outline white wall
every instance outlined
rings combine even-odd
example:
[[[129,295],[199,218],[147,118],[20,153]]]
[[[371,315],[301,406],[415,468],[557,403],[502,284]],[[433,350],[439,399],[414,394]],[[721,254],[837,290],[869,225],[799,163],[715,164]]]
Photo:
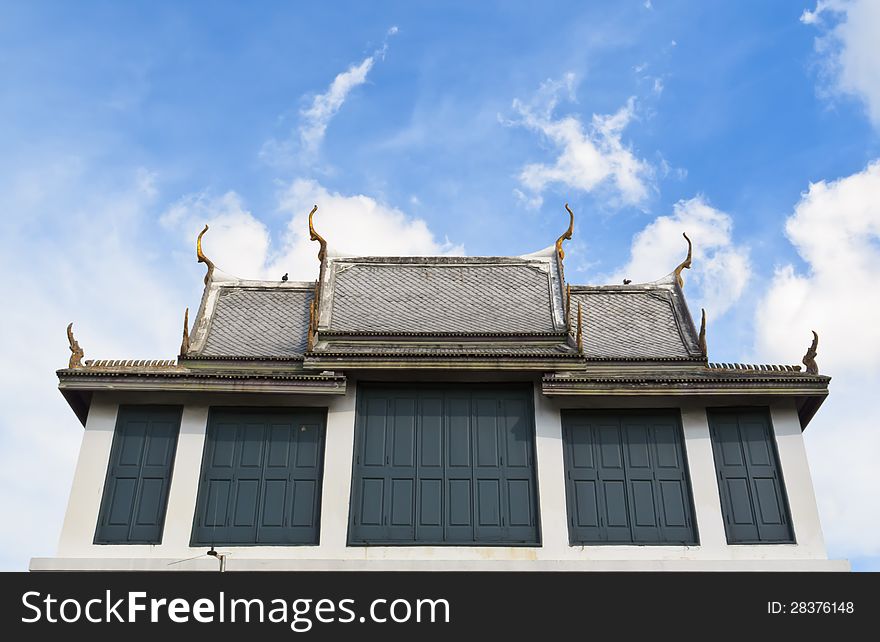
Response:
[[[622,405],[619,401],[571,398],[548,399],[535,387],[537,475],[541,524],[542,545],[538,547],[422,547],[346,547],[354,438],[356,384],[351,381],[345,396],[285,396],[271,397],[248,395],[213,397],[208,395],[96,394],[87,422],[57,557],[32,560],[31,569],[217,569],[217,561],[207,558],[181,563],[172,563],[205,552],[189,546],[209,405],[257,405],[328,406],[328,411],[319,546],[221,547],[220,551],[228,554],[227,569],[483,569],[585,570],[637,569],[846,570],[847,563],[827,560],[800,427],[793,402],[773,403],[771,411],[796,540],[795,544],[729,546],[726,542],[705,407],[693,401],[680,406],[699,540],[696,546],[569,546],[568,539],[560,408]],[[93,540],[115,423],[118,403],[185,403],[162,543],[158,545],[93,545]],[[657,400],[641,402],[649,406]]]

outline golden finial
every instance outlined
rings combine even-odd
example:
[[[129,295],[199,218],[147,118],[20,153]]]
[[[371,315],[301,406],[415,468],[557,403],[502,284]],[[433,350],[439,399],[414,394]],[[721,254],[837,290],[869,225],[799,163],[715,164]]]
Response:
[[[802,362],[806,367],[806,373],[815,375],[819,373],[818,366],[815,360],[817,355],[818,339],[818,334],[814,331],[812,331],[813,336],[813,340],[802,360]]]
[[[73,323],[70,323],[67,327],[67,334],[71,355],[69,361],[68,368],[73,369],[82,367],[82,360],[84,353],[78,342],[74,337],[72,330]]]
[[[560,260],[564,258],[565,254],[562,245],[564,240],[572,238],[574,219],[574,215],[568,204],[565,202],[565,208],[568,212],[570,216],[570,223],[568,228],[557,240],[555,244],[556,250]]]
[[[578,353],[583,355],[583,347],[582,324],[582,311],[581,304],[579,301],[578,306],[578,320],[576,340]]]
[[[309,321],[307,337],[307,352],[311,352],[313,348],[314,340],[315,312],[315,299],[313,298],[309,305]]]
[[[207,270],[204,281],[207,286],[213,274],[215,267],[213,262],[205,256],[202,250],[202,236],[208,231],[209,226],[206,224],[197,239],[197,256],[198,262],[206,264]]]
[[[688,251],[686,259],[682,263],[678,265],[674,271],[675,277],[678,283],[679,287],[683,287],[684,283],[681,275],[682,269],[691,269],[692,255],[692,243],[686,233],[682,234],[688,244]]]
[[[702,314],[701,317],[701,326],[700,328],[698,342],[701,353],[703,357],[707,357],[706,329],[706,314],[705,309],[701,309]]]
[[[319,242],[320,246],[319,252],[318,254],[319,262],[323,263],[324,259],[326,256],[327,242],[322,236],[315,231],[313,224],[313,216],[319,207],[315,205],[309,214],[308,220],[309,224],[310,240]]]
[[[566,325],[570,331],[571,324],[570,321],[570,315],[571,295],[570,284],[566,284],[566,291],[565,314],[565,319]]]
[[[189,337],[188,324],[188,306],[185,310],[185,314],[184,318],[182,340],[179,353],[181,356],[185,356],[189,350],[190,341]]]

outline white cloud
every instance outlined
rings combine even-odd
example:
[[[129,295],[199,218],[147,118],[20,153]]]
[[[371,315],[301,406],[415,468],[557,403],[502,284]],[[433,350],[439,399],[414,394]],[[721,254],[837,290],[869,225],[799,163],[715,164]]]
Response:
[[[239,195],[231,191],[219,197],[211,197],[203,193],[189,195],[177,201],[161,215],[160,221],[165,227],[181,231],[186,243],[193,247],[198,234],[207,223],[210,228],[203,241],[203,248],[206,254],[220,270],[242,278],[263,278],[265,261],[269,253],[270,240],[268,228],[245,208]]]
[[[54,555],[83,429],[57,390],[56,369],[66,367],[69,356],[65,327],[70,321],[87,358],[172,358],[178,350],[184,305],[188,302],[187,286],[175,266],[175,253],[152,247],[156,184],[156,175],[144,170],[129,172],[115,185],[100,184],[107,174],[96,176],[80,158],[55,159],[42,174],[34,169],[0,179],[0,211],[15,212],[9,233],[0,233],[0,271],[9,276],[4,284],[7,301],[3,315],[4,357],[9,365],[0,372],[0,511],[16,523],[16,528],[0,529],[0,569],[25,570],[29,557]],[[190,290],[192,300],[198,301],[198,281]]]
[[[272,261],[272,272],[288,271],[299,278],[314,278],[317,270],[317,243],[309,240],[308,225],[308,213],[314,203],[320,205],[314,220],[316,230],[327,240],[330,251],[364,256],[459,255],[464,253],[463,246],[453,244],[447,240],[438,241],[424,220],[413,218],[397,208],[365,195],[344,195],[327,189],[314,180],[297,179],[281,195],[279,209],[291,216],[287,228],[283,252]]]
[[[800,17],[800,21],[804,24],[812,25],[820,23],[824,12],[829,11],[833,12],[839,10],[842,4],[839,0],[818,0],[814,10],[804,9]]]
[[[367,75],[372,68],[375,60],[374,55],[370,55],[356,65],[352,65],[349,69],[338,74],[334,79],[325,93],[319,94],[314,97],[311,105],[306,109],[302,110],[301,115],[303,121],[299,129],[299,134],[303,148],[307,153],[316,151],[323,140],[329,121],[337,113],[352,90],[366,82]]]
[[[520,118],[508,123],[525,127],[540,134],[558,150],[559,154],[553,164],[533,163],[525,166],[518,177],[522,185],[532,195],[526,196],[520,189],[521,200],[537,208],[542,202],[541,194],[553,183],[586,192],[607,188],[611,191],[610,201],[628,205],[637,205],[646,199],[654,171],[647,162],[636,157],[632,150],[622,142],[623,131],[635,116],[635,101],[631,97],[619,111],[609,115],[593,115],[589,126],[585,126],[577,116],[571,115],[555,118],[554,113],[563,92],[573,101],[574,75],[569,73],[559,81],[548,81],[543,84],[532,101],[525,103],[517,99],[513,101],[513,108]]]
[[[225,271],[242,277],[277,278],[287,270],[295,280],[317,276],[317,244],[308,241],[307,212],[316,201],[321,207],[316,224],[333,248],[368,254],[436,254],[461,252],[463,248],[436,240],[425,222],[363,194],[347,196],[329,191],[314,181],[295,181],[279,197],[279,209],[291,216],[277,253],[273,254],[267,227],[245,207],[234,191],[213,198],[203,193],[181,199],[159,215],[159,178],[147,170],[132,171],[114,189],[100,184],[82,161],[74,157],[47,167],[42,176],[34,169],[0,179],[0,210],[18,214],[0,221],[0,272],[12,276],[5,285],[8,302],[1,319],[8,367],[0,371],[0,512],[16,521],[16,529],[0,529],[0,570],[25,570],[29,557],[54,555],[83,429],[58,392],[55,370],[66,366],[69,355],[64,327],[70,322],[88,358],[173,358],[178,350],[184,306],[197,307],[205,268],[195,263],[194,239],[206,221],[212,226],[204,241],[206,253]],[[177,248],[161,232],[170,230],[181,240]],[[53,234],[35,234],[33,228],[51,225]],[[51,476],[32,473],[51,470]]]
[[[815,48],[821,64],[823,91],[833,94],[854,95],[864,103],[869,116],[875,126],[880,126],[880,56],[877,52],[876,42],[880,27],[880,3],[875,0],[819,0],[813,11],[805,10],[801,16],[801,22],[820,28],[823,34],[816,39]]]
[[[880,452],[880,434],[877,430],[874,402],[880,383],[880,304],[875,285],[880,281],[880,159],[862,171],[838,180],[811,184],[786,223],[786,234],[807,266],[804,270],[789,264],[778,267],[766,295],[756,309],[756,352],[787,364],[804,354],[813,329],[820,335],[818,362],[821,372],[833,375],[831,395],[806,433],[812,469],[829,547],[839,555],[863,556],[880,554],[880,506],[876,499],[876,462]]]
[[[290,159],[296,151],[300,160],[306,165],[315,163],[313,157],[319,150],[324,139],[329,123],[342,107],[350,94],[354,89],[366,83],[368,75],[377,61],[384,60],[388,50],[388,39],[399,32],[398,26],[392,26],[386,31],[382,46],[358,63],[353,64],[346,70],[337,74],[326,90],[322,93],[313,96],[308,106],[299,111],[300,121],[297,131],[298,143],[288,140],[280,141],[273,138],[265,142],[259,154],[261,159],[271,164],[275,164]]]
[[[620,283],[624,277],[637,283],[655,280],[671,272],[686,257],[687,245],[681,234],[686,232],[693,242],[693,266],[681,275],[695,295],[689,297],[700,307],[705,307],[713,319],[720,317],[740,298],[750,278],[751,270],[748,249],[733,241],[733,222],[729,215],[710,206],[701,195],[675,204],[672,215],[658,217],[633,238],[630,261],[606,279],[610,282]]]
[[[286,272],[294,279],[309,280],[317,277],[317,243],[310,240],[308,229],[308,213],[314,203],[320,206],[315,218],[315,229],[326,238],[331,251],[360,255],[428,255],[461,254],[464,249],[447,241],[438,241],[423,220],[412,218],[401,210],[365,195],[345,195],[330,191],[314,180],[296,179],[280,194],[278,210],[289,218],[283,236],[273,250],[268,229],[257,217],[245,208],[239,196],[234,191],[215,198],[203,194],[189,195],[172,205],[160,218],[165,226],[179,231],[184,241],[191,245],[204,224],[211,226],[203,241],[203,249],[220,270],[239,278],[276,279]]]
[[[758,349],[777,355],[803,352],[804,337],[809,337],[811,329],[820,331],[825,363],[830,371],[840,368],[869,372],[880,370],[880,301],[873,290],[880,280],[880,161],[876,161],[861,172],[833,182],[822,181],[810,185],[786,223],[786,234],[810,269],[805,273],[790,264],[779,266],[759,313],[775,323],[765,324],[759,337]]]

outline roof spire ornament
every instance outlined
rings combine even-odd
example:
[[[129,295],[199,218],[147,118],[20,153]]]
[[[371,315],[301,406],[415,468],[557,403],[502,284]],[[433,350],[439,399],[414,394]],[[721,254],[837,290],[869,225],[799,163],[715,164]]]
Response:
[[[184,318],[182,340],[179,352],[180,356],[185,356],[189,350],[190,342],[188,327],[188,306],[185,310],[185,314]]]
[[[686,259],[682,263],[678,265],[674,271],[674,274],[679,287],[684,287],[684,283],[681,275],[682,269],[691,269],[692,255],[692,243],[686,233],[682,234],[688,244],[688,251]]]
[[[817,356],[818,338],[816,331],[812,331],[813,336],[813,340],[802,360],[802,362],[806,367],[806,372],[809,374],[819,374],[818,366],[815,357]]]
[[[568,212],[570,216],[570,223],[568,228],[557,240],[555,244],[557,254],[560,260],[564,259],[565,254],[562,246],[564,240],[571,240],[573,233],[574,215],[567,202],[565,204],[565,208]]]
[[[323,263],[325,256],[326,258],[327,242],[323,237],[315,231],[313,224],[313,217],[319,207],[315,205],[310,212],[308,218],[310,237],[310,241],[318,241],[320,245],[318,256],[319,261]]]
[[[702,314],[701,317],[701,325],[699,333],[698,342],[699,347],[702,355],[705,359],[707,356],[706,329],[706,314],[705,309],[701,309]]]
[[[313,298],[309,305],[309,322],[307,334],[307,346],[306,351],[309,352],[313,351],[315,338],[316,320],[315,299]]]
[[[73,323],[70,323],[67,327],[67,335],[69,343],[69,347],[71,354],[69,361],[68,368],[71,369],[82,368],[82,359],[84,356],[84,352],[77,341],[74,337],[72,330]]]
[[[566,284],[566,290],[565,313],[565,322],[567,327],[570,333],[571,327],[571,293],[570,284]]]
[[[207,286],[213,274],[215,267],[214,263],[203,254],[202,247],[202,238],[209,228],[210,227],[206,224],[200,233],[197,238],[197,256],[198,262],[207,264],[207,271],[204,280],[205,285]]]

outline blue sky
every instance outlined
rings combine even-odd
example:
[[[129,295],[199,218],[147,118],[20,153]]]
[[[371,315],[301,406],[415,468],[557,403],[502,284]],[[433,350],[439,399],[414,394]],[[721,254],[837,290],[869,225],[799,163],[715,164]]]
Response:
[[[4,3],[0,8],[0,258],[14,307],[1,322],[9,365],[1,376],[0,505],[21,517],[22,529],[2,533],[0,568],[23,569],[29,557],[54,553],[81,430],[55,389],[54,370],[67,362],[64,326],[72,320],[88,358],[169,358],[175,354],[184,306],[197,306],[203,270],[193,260],[192,240],[205,221],[213,224],[205,246],[220,268],[244,277],[313,278],[314,252],[304,233],[304,215],[318,201],[320,231],[342,250],[359,253],[450,253],[515,255],[546,247],[564,230],[566,200],[578,215],[574,238],[567,253],[567,278],[583,283],[661,278],[684,257],[683,230],[695,240],[695,268],[686,274],[691,310],[707,307],[711,360],[798,363],[814,326],[820,333],[819,364],[834,377],[832,397],[805,433],[830,555],[851,558],[859,569],[880,569],[880,508],[874,464],[880,451],[871,397],[880,380],[880,332],[871,327],[880,305],[866,283],[880,275],[880,64],[872,49],[880,24],[878,5],[868,0],[712,3],[632,0],[623,2],[468,3],[258,3]],[[32,470],[54,471],[33,482]]]

